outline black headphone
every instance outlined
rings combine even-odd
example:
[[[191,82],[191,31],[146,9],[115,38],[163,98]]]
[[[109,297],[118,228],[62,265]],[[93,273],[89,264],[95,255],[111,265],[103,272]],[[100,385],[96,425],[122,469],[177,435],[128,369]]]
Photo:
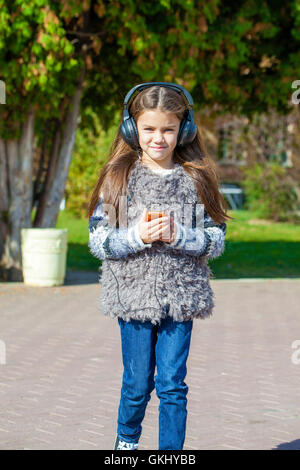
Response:
[[[137,91],[139,92],[144,89],[153,86],[161,86],[170,88],[184,96],[187,102],[188,113],[181,122],[178,134],[177,141],[177,146],[183,146],[192,142],[197,134],[197,127],[194,120],[193,109],[193,99],[189,92],[183,87],[176,84],[165,82],[148,82],[137,85],[128,92],[124,100],[123,120],[120,127],[120,133],[125,142],[132,148],[136,150],[140,149],[139,143],[137,126],[134,118],[130,116],[128,109],[128,104],[133,94]]]

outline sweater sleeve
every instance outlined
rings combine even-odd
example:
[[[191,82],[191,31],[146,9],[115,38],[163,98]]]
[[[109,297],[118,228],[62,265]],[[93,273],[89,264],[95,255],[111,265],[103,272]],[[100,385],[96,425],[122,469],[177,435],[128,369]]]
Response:
[[[130,254],[136,253],[148,247],[152,247],[152,244],[144,244],[139,233],[138,224],[135,225],[129,228],[121,228],[117,229],[109,226],[109,219],[103,208],[103,195],[101,194],[98,203],[92,215],[89,219],[89,241],[88,246],[92,255],[102,260],[107,259],[116,259],[126,257]]]
[[[190,255],[199,256],[205,256],[209,259],[217,258],[222,254],[225,248],[225,237],[227,229],[226,223],[219,224],[215,223],[206,211],[204,209],[204,224],[200,227],[193,228],[185,226],[176,221],[173,222],[177,227],[177,232],[173,243],[166,244],[171,248],[181,250]]]

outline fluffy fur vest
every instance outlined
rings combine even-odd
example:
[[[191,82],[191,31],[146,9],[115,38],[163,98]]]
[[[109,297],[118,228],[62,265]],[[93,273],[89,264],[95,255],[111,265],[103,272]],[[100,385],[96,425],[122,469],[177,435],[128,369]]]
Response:
[[[168,315],[176,321],[186,321],[196,318],[205,318],[211,315],[214,307],[213,299],[214,295],[209,282],[212,277],[212,273],[207,263],[207,257],[192,255],[171,246],[161,241],[155,241],[152,245],[137,253],[118,259],[105,259],[102,263],[102,269],[100,303],[100,309],[103,314],[113,318],[117,316],[127,321],[134,319],[142,321],[150,321],[155,325]],[[129,227],[137,223],[145,207],[149,210],[173,211],[176,220],[183,224],[187,223],[194,227],[198,225],[197,218],[199,213],[203,215],[203,204],[199,199],[192,179],[185,171],[181,165],[176,166],[173,172],[162,176],[154,172],[138,160],[131,171],[128,179],[127,198],[127,222]]]

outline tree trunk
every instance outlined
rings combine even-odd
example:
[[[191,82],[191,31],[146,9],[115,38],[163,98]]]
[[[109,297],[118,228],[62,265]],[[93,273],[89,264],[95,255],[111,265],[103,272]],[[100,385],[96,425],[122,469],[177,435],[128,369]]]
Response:
[[[78,86],[70,102],[66,116],[64,128],[62,135],[55,133],[55,142],[59,142],[59,138],[61,139],[54,176],[51,174],[49,187],[45,187],[45,192],[39,203],[43,208],[42,215],[38,208],[37,218],[34,226],[55,228],[61,202],[64,196],[65,186],[72,155],[76,133],[77,125],[80,109],[80,102],[82,93],[82,89],[85,72],[85,69],[83,69],[78,80]],[[53,145],[53,151],[54,157],[57,153],[57,146]]]
[[[32,166],[34,126],[34,119],[35,115],[33,105],[29,110],[25,121],[22,126],[20,140],[12,139],[5,141],[0,138],[0,239],[0,280],[5,281],[23,281],[22,271],[21,248],[21,228],[31,228],[32,190]]]
[[[8,210],[9,200],[7,178],[7,172],[6,145],[4,140],[0,138],[0,261],[4,252],[5,241],[7,236],[8,224]]]
[[[38,199],[40,191],[40,187],[44,170],[45,160],[46,150],[50,132],[51,120],[49,119],[46,121],[44,135],[42,145],[41,153],[39,161],[38,169],[35,181],[34,180],[33,193],[33,198],[32,205],[34,206],[36,200]]]
[[[32,106],[27,115],[26,121],[23,125],[20,139],[6,140],[0,139],[0,281],[23,281],[21,247],[21,228],[32,228],[31,218],[33,201],[33,153],[34,131],[34,120],[35,114]],[[43,194],[40,199],[33,227],[55,228],[61,201],[63,197],[76,134],[85,69],[83,68],[78,80],[78,85],[69,105],[64,122],[64,128],[62,132],[55,132],[50,157],[55,157]]]
[[[47,170],[45,178],[43,184],[43,188],[38,200],[38,204],[36,213],[34,221],[34,227],[41,227],[42,219],[46,204],[51,188],[55,175],[55,169],[57,165],[58,153],[60,144],[61,136],[61,120],[57,119],[54,130],[53,135],[51,147],[50,154],[48,161]]]

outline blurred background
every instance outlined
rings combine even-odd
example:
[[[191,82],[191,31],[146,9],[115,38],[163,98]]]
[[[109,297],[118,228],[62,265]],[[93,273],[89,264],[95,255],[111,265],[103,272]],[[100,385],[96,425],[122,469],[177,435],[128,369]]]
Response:
[[[218,164],[220,187],[235,220],[228,221],[225,253],[218,259],[209,261],[216,279],[300,277],[300,136],[299,127],[300,73],[300,1],[261,1],[252,0],[233,2],[214,0],[103,1],[99,0],[48,1],[44,0],[0,0],[0,281],[22,281],[21,228],[68,228],[67,271],[97,271],[102,263],[88,252],[88,201],[101,169],[105,163],[122,115],[123,100],[129,89],[139,83],[150,81],[168,81],[182,85],[192,94],[195,104],[195,118],[201,129],[207,152]]]

